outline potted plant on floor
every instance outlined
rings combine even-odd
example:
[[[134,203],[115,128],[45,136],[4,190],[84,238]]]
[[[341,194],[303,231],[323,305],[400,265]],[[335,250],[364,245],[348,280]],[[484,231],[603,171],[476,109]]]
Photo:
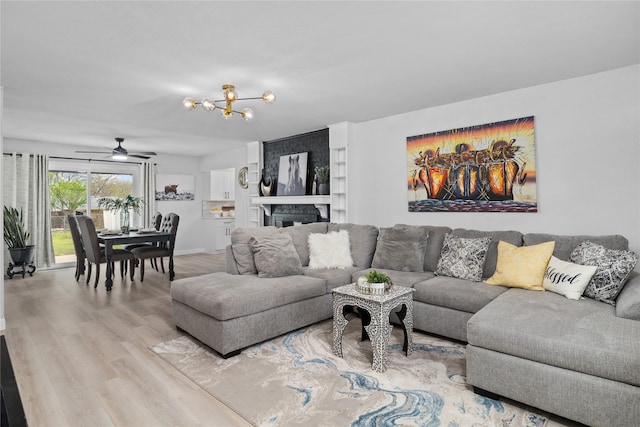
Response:
[[[139,214],[144,206],[144,201],[142,198],[129,195],[124,198],[117,198],[103,197],[98,200],[98,206],[110,211],[120,211],[120,226],[123,233],[128,233],[130,228],[130,211],[132,211]]]
[[[318,187],[317,187],[319,195],[329,195],[329,174],[330,170],[329,166],[322,166],[320,167],[316,167],[315,170],[316,178]]]
[[[32,275],[35,270],[35,266],[33,264],[35,252],[35,246],[26,244],[30,234],[27,230],[24,222],[22,208],[19,212],[16,208],[4,206],[4,240],[8,248],[12,260],[7,271],[7,275],[11,278],[14,276],[13,268],[17,266],[22,266],[22,275],[24,278],[27,265],[30,269],[29,274]]]

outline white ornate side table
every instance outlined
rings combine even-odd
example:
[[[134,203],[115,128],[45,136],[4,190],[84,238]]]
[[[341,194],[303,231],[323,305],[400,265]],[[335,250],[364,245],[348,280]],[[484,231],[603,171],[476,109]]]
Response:
[[[374,295],[364,294],[358,291],[355,284],[350,284],[333,289],[333,353],[337,356],[342,357],[342,339],[345,327],[348,323],[346,315],[354,312],[354,307],[358,307],[363,327],[362,340],[371,339],[373,354],[373,360],[372,369],[377,372],[385,372],[387,368],[387,359],[386,355],[392,327],[389,321],[389,315],[393,309],[402,306],[401,310],[397,314],[404,332],[404,342],[403,349],[408,357],[412,352],[413,308],[413,295],[414,289],[400,286],[393,286],[383,295]]]

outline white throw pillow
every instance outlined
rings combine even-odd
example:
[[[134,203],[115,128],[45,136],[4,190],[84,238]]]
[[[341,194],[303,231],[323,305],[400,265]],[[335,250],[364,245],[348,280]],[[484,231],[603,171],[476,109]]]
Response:
[[[597,269],[597,266],[586,266],[564,261],[552,256],[545,272],[543,283],[543,287],[547,290],[563,295],[569,299],[579,300]]]
[[[316,233],[310,234],[308,238],[309,254],[309,268],[314,269],[324,269],[345,268],[353,266],[353,260],[351,255],[349,233],[345,230],[341,230],[337,232],[334,231],[326,233]]]

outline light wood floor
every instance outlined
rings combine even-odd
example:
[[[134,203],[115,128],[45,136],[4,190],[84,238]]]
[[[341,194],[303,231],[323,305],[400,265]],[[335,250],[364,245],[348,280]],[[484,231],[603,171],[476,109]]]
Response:
[[[5,279],[5,315],[7,328],[4,332],[19,388],[28,424],[36,427],[90,426],[251,426],[247,422],[152,353],[147,347],[182,335],[174,328],[171,316],[168,274],[157,273],[147,265],[144,282],[140,282],[138,272],[134,281],[120,279],[118,266],[112,292],[106,293],[104,286],[104,267],[98,289],[74,280],[74,268],[35,272],[34,277]],[[176,279],[224,270],[224,255],[196,254],[175,257]]]

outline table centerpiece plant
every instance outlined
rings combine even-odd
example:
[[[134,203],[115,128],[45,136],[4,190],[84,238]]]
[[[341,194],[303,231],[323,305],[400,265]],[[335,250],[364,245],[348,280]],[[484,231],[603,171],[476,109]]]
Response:
[[[138,214],[140,213],[144,205],[144,201],[142,198],[129,195],[124,198],[119,198],[103,197],[98,200],[98,206],[110,211],[120,211],[120,226],[123,233],[128,233],[130,228],[130,210]]]

